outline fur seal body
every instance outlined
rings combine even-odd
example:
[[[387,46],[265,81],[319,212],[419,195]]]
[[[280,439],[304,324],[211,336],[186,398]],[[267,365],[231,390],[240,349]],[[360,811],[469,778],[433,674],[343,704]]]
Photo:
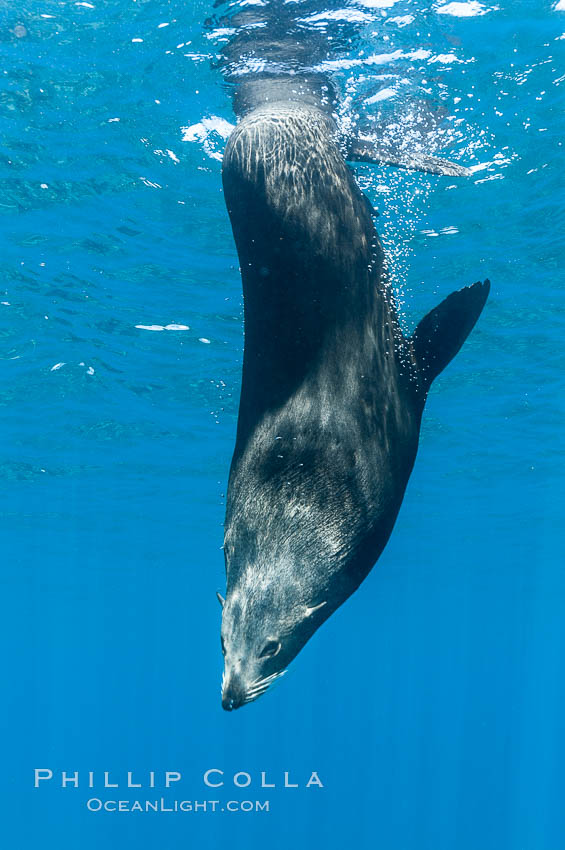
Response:
[[[332,116],[314,106],[285,101],[259,105],[245,116],[229,138],[223,162],[224,192],[241,266],[244,296],[245,345],[237,437],[229,478],[225,531],[227,589],[222,618],[222,645],[225,661],[221,705],[231,711],[259,697],[282,673],[319,626],[354,592],[374,565],[390,536],[415,459],[424,404],[431,382],[458,351],[479,316],[488,295],[489,281],[456,291],[425,317],[409,339],[402,334],[388,278],[382,247],[372,221],[370,205],[358,187],[338,147]]]

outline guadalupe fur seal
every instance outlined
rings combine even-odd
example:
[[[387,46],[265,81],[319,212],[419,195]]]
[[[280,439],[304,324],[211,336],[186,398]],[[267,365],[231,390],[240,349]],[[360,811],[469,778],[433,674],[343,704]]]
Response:
[[[430,384],[458,351],[480,315],[490,289],[486,280],[452,293],[420,322],[412,336],[406,338],[400,327],[381,245],[373,224],[370,206],[358,187],[337,145],[335,125],[330,115],[310,103],[285,101],[264,103],[247,113],[229,138],[223,161],[224,192],[241,266],[244,296],[245,346],[237,437],[229,478],[225,530],[226,598],[219,596],[223,609],[221,637],[225,663],[221,703],[228,711],[253,701],[270,687],[322,623],[355,591],[381,554],[393,527],[416,456],[422,411]]]
[[[415,459],[424,404],[431,383],[458,351],[481,313],[489,291],[488,280],[454,292],[422,320],[410,338],[402,333],[370,202],[359,189],[345,159],[380,162],[444,174],[467,174],[462,166],[417,152],[393,150],[382,138],[359,137],[339,140],[334,116],[338,96],[330,78],[312,70],[333,52],[332,42],[317,28],[305,35],[305,18],[299,5],[268,0],[250,8],[234,3],[220,27],[236,28],[222,52],[228,82],[233,85],[234,109],[240,120],[228,140],[223,161],[224,192],[240,262],[244,296],[245,346],[236,442],[229,478],[225,525],[226,599],[218,594],[223,609],[221,634],[224,663],[222,706],[231,711],[256,699],[276,681],[319,626],[353,593],[372,568],[390,536]]]

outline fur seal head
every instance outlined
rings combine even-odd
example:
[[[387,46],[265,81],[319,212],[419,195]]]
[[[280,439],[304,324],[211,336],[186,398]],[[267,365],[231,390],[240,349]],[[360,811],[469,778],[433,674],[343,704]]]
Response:
[[[325,600],[315,605],[289,603],[291,592],[279,583],[260,588],[255,584],[252,590],[245,589],[245,582],[229,594],[223,606],[221,641],[224,658],[224,672],[222,680],[222,708],[230,711],[252,702],[267,691],[274,682],[284,675],[289,664],[327,616],[321,612],[327,607]]]

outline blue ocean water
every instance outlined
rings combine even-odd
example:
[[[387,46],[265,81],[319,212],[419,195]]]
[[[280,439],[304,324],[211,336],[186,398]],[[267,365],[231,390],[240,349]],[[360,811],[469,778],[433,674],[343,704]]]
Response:
[[[461,352],[434,385],[426,410],[418,458],[392,538],[370,578],[309,642],[278,687],[249,707],[228,715],[220,707],[219,589],[224,587],[222,528],[228,467],[234,442],[243,341],[239,266],[221,190],[221,152],[235,116],[217,59],[230,29],[210,0],[24,0],[1,3],[0,279],[2,608],[4,680],[3,835],[10,848],[212,848],[223,842],[245,847],[410,850],[558,850],[565,845],[565,642],[562,537],[564,322],[563,269],[564,4],[542,0],[437,3],[384,0],[304,4],[304,25],[335,40],[335,52],[322,61],[341,93],[341,121],[388,129],[391,136],[471,166],[472,177],[462,180],[365,165],[355,167],[359,183],[374,203],[407,329],[452,290],[488,276],[494,288],[481,320]],[[126,800],[269,800],[270,812],[91,812],[86,803],[92,798]],[[224,788],[205,788],[201,776],[210,767],[226,771]],[[61,771],[80,772],[80,786],[61,788]],[[54,778],[34,789],[34,768],[52,769]],[[229,778],[239,771],[251,774],[250,787],[235,789]],[[182,782],[163,790],[165,770],[182,772]],[[304,787],[313,770],[325,787]],[[104,770],[120,789],[100,787]],[[143,789],[124,788],[128,770]],[[283,788],[285,771],[300,788]],[[276,788],[261,789],[261,771]]]

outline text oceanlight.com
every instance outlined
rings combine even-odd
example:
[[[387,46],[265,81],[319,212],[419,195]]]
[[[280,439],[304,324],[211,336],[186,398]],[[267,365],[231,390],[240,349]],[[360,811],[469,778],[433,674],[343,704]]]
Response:
[[[165,798],[140,800],[103,800],[99,798],[90,798],[85,805],[90,812],[163,812],[204,813],[227,812],[233,813],[240,812],[270,812],[270,801],[234,800],[223,801],[217,800],[203,800],[199,801],[185,800],[166,800]]]

